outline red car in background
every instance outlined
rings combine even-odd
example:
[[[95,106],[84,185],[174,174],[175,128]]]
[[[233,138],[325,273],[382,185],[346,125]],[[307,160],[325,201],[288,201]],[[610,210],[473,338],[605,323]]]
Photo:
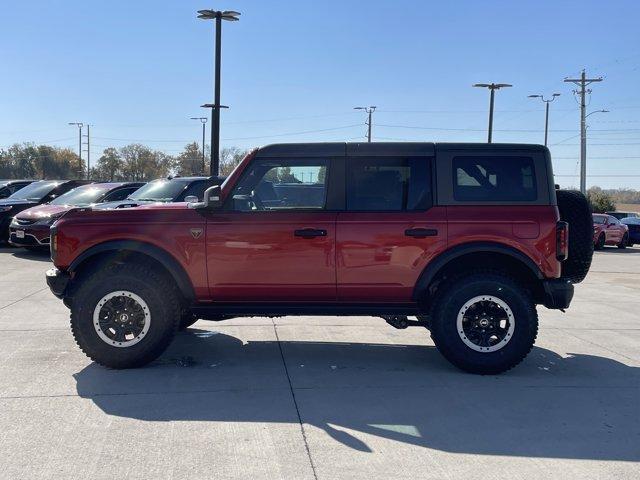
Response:
[[[623,224],[616,218],[610,215],[604,214],[593,214],[594,230],[593,236],[594,246],[596,250],[602,249],[606,245],[614,245],[621,249],[625,249],[629,242],[629,230],[628,226]]]
[[[24,210],[14,217],[10,225],[10,235],[9,242],[13,245],[32,249],[49,248],[50,236],[50,226],[65,213],[73,208],[89,206],[93,204],[114,201],[123,200],[144,185],[144,182],[126,182],[122,183],[97,183],[80,186],[60,196],[49,203],[40,205]]]

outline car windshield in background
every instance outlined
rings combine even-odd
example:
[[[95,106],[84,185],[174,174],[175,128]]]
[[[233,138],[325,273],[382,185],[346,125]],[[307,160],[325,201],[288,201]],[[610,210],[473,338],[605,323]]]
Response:
[[[50,203],[54,205],[63,205],[86,206],[96,202],[104,195],[107,189],[92,185],[87,185],[85,186],[81,186],[70,191],[62,195],[51,202]]]
[[[8,199],[13,200],[28,200],[39,201],[52,191],[56,187],[61,183],[53,181],[46,182],[35,182],[13,193]]]
[[[148,201],[169,202],[175,199],[184,189],[187,183],[183,181],[169,180],[156,180],[147,184],[134,192],[128,199],[139,201]]]
[[[604,216],[597,215],[593,215],[593,222],[596,224],[605,224],[606,220],[606,217]]]

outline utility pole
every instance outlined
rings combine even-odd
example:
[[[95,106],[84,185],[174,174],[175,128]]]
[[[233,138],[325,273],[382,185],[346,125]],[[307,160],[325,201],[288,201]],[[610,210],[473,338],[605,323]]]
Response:
[[[549,104],[555,100],[560,94],[555,92],[550,99],[545,99],[543,95],[529,95],[528,98],[540,98],[545,104],[545,126],[544,145],[547,146],[548,142],[548,136],[549,114]]]
[[[495,91],[501,88],[512,87],[512,84],[498,84],[494,83],[488,84],[480,83],[478,84],[474,84],[473,87],[488,88],[490,91],[490,102],[489,115],[488,138],[488,143],[492,143],[492,138],[493,122]]]
[[[563,82],[572,83],[579,87],[579,90],[574,90],[575,94],[580,96],[580,107],[581,111],[580,132],[581,137],[580,150],[580,191],[584,194],[586,194],[586,118],[586,94],[591,93],[591,89],[585,88],[592,83],[604,80],[600,77],[596,78],[587,78],[585,71],[583,68],[580,78],[565,78]]]
[[[79,159],[78,174],[78,178],[81,179],[83,175],[82,160],[82,133],[83,123],[81,122],[69,122],[68,125],[74,125],[78,127],[78,132],[79,136],[78,143],[78,153]]]
[[[376,110],[377,106],[370,106],[366,107],[354,107],[355,110],[364,110],[368,115],[368,122],[365,123],[368,127],[367,133],[367,137],[369,144],[372,140],[372,113]]]
[[[87,180],[91,179],[90,178],[90,128],[91,124],[86,124],[87,130],[87,134],[82,136],[87,138],[86,139],[86,144],[87,150],[86,148],[87,156]]]

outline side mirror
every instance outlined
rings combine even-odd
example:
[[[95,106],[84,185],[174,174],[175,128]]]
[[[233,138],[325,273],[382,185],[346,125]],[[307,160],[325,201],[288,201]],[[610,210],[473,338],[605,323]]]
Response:
[[[219,184],[214,186],[210,187],[204,192],[203,202],[196,202],[188,204],[189,208],[200,209],[214,209],[218,208],[222,205],[221,194],[221,190]]]

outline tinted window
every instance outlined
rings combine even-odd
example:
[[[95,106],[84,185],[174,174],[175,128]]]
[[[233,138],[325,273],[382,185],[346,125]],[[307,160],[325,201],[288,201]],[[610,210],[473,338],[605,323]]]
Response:
[[[200,202],[204,197],[204,192],[208,187],[212,185],[209,181],[198,181],[191,184],[182,196],[182,200],[188,196],[196,196]]]
[[[430,168],[431,160],[423,157],[409,158],[393,157],[349,158],[347,165],[346,203],[347,210],[358,211],[382,211],[425,210],[432,205]]]
[[[593,215],[593,220],[594,224],[605,224],[606,220],[607,217],[599,215]]]
[[[329,159],[308,159],[258,160],[254,161],[249,170],[234,189],[232,195],[234,210],[247,211],[266,210],[321,209],[325,206],[327,186],[326,182]]]
[[[21,200],[30,200],[39,201],[45,197],[57,187],[62,182],[50,181],[37,181],[23,188],[12,194],[9,198]]]
[[[126,199],[130,195],[138,189],[135,187],[127,187],[125,188],[120,188],[112,192],[105,196],[105,198],[101,201],[105,202],[114,201],[118,201]]]
[[[144,201],[170,202],[177,198],[187,185],[187,181],[178,179],[171,180],[153,180],[137,190],[129,197],[133,200]]]
[[[533,201],[537,199],[537,190],[533,158],[527,157],[454,157],[452,167],[453,171],[454,199],[460,201]]]

